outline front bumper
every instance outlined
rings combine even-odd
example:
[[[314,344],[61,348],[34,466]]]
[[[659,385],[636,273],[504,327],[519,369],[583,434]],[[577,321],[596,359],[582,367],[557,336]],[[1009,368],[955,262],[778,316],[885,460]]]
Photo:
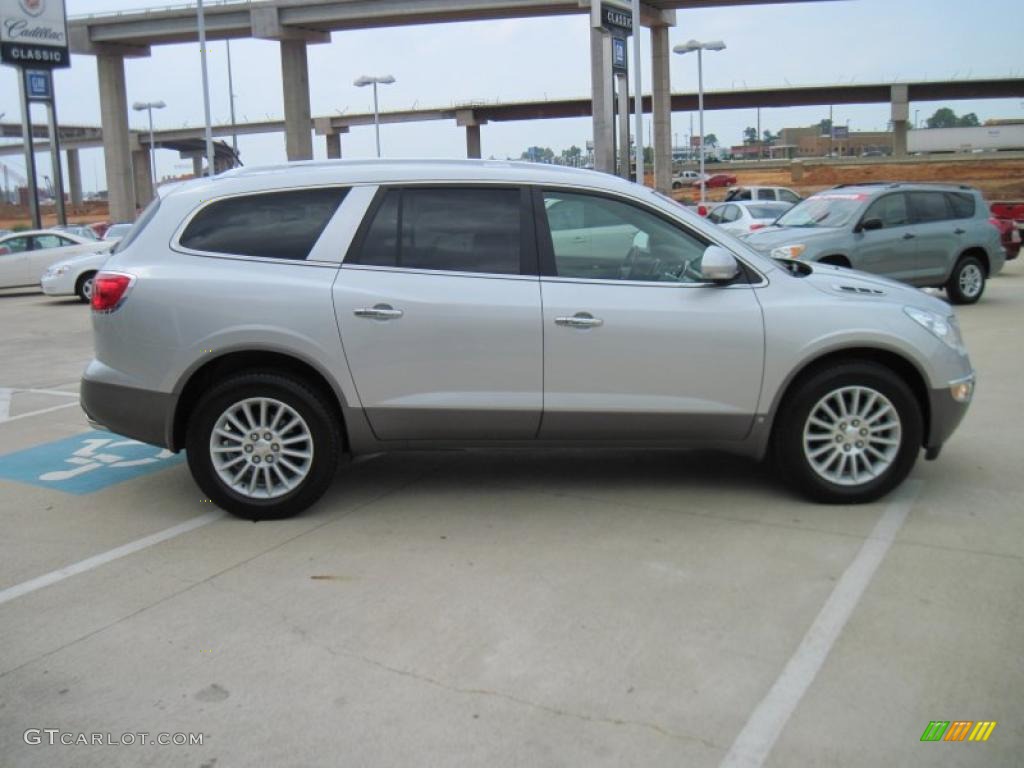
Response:
[[[937,455],[938,450],[956,429],[964,417],[973,398],[975,376],[973,373],[967,377],[951,382],[945,387],[929,390],[929,408],[930,418],[924,447],[928,451]],[[969,383],[969,393],[966,399],[954,397],[954,389]]]
[[[66,275],[56,276],[44,276],[41,279],[40,283],[42,291],[45,295],[51,296],[68,295],[74,293],[73,288],[67,285],[68,280]]]
[[[80,390],[80,404],[90,423],[120,435],[158,446],[173,449],[173,417],[177,402],[177,395],[133,388],[83,377]]]

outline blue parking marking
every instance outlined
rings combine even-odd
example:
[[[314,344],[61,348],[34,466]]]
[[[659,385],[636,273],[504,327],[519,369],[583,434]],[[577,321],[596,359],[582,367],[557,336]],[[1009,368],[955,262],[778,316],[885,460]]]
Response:
[[[79,495],[92,493],[118,483],[163,469],[181,462],[185,454],[175,454],[167,450],[103,431],[91,431],[68,438],[40,445],[0,457],[0,478]]]

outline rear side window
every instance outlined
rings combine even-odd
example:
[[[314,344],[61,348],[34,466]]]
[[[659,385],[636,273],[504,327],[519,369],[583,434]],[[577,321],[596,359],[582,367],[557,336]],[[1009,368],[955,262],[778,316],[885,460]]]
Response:
[[[952,217],[945,194],[941,192],[911,192],[909,195],[915,220],[924,223],[946,220]]]
[[[973,218],[975,214],[975,199],[971,194],[956,192],[949,192],[945,195],[953,213],[953,218],[962,219]]]
[[[305,260],[348,191],[341,188],[320,188],[237,196],[217,201],[202,209],[191,221],[179,241],[183,247],[204,252],[232,255],[297,260]]]
[[[521,193],[519,189],[503,188],[453,188],[409,188],[388,190],[369,227],[361,245],[346,258],[347,263],[400,268],[498,274],[519,274],[521,262]],[[577,213],[566,210],[564,224],[569,227],[576,223]]]
[[[775,190],[769,189],[761,189],[757,191],[757,200],[775,200],[776,198]]]

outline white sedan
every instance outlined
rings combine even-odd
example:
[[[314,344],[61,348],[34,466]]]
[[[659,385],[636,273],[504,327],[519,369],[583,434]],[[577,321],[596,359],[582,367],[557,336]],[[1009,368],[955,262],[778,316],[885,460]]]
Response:
[[[77,295],[82,302],[89,303],[92,296],[93,278],[110,256],[109,250],[100,252],[83,254],[52,264],[44,273],[40,282],[43,293],[49,296],[65,296]]]
[[[109,251],[113,242],[99,242],[68,233],[52,230],[33,230],[13,233],[0,238],[0,288],[10,288],[38,286],[44,273],[52,264],[77,255]]]
[[[739,236],[761,229],[770,225],[793,206],[789,202],[729,202],[714,206],[706,218],[732,234]]]

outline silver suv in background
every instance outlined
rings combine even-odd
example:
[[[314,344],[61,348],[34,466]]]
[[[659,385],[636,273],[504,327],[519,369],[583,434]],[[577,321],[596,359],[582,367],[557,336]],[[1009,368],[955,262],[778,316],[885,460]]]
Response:
[[[748,235],[746,243],[772,257],[833,264],[897,279],[917,287],[944,287],[952,304],[973,304],[983,295],[986,279],[1002,270],[1005,258],[998,229],[989,221],[990,211],[980,192],[968,186],[886,182],[875,184],[843,185],[814,195],[793,207],[772,226]]]
[[[185,449],[194,478],[206,496],[233,513],[254,519],[290,516],[312,504],[333,481],[340,455],[423,448],[579,446],[713,448],[776,461],[780,474],[814,500],[853,503],[879,498],[906,478],[922,449],[934,459],[965,413],[973,393],[974,374],[952,310],[942,301],[896,282],[829,266],[771,260],[660,194],[609,175],[534,164],[469,161],[337,161],[240,170],[183,184],[149,207],[95,280],[91,299],[96,355],[83,374],[81,402],[92,423],[176,451]]]

